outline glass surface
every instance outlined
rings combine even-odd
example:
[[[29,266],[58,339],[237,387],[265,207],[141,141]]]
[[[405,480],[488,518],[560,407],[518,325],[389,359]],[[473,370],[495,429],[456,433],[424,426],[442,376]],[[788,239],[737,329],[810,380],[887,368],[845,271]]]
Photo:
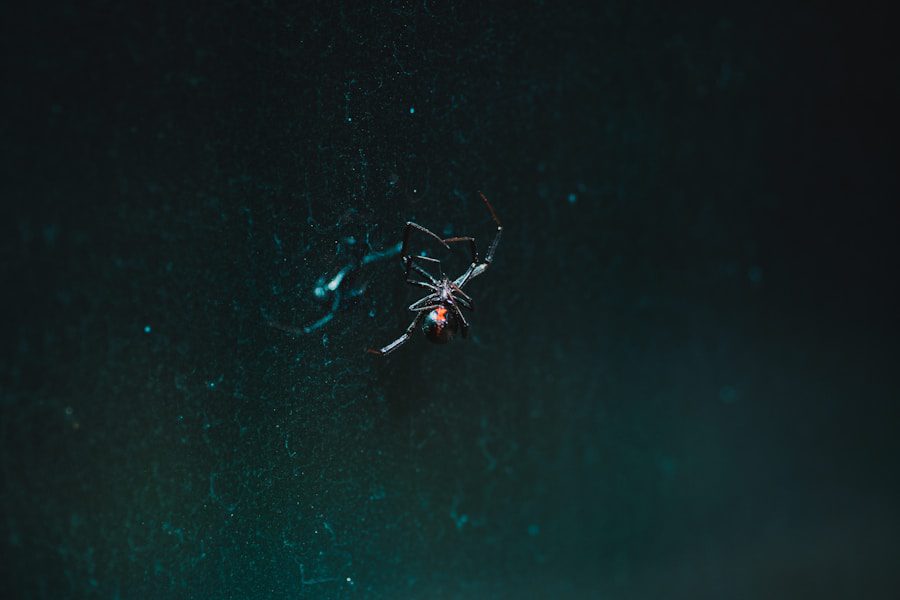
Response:
[[[4,597],[205,598],[725,598],[888,597],[897,583],[896,223],[887,210],[897,199],[896,164],[887,157],[897,138],[885,127],[898,102],[887,17],[775,6],[686,8],[629,2],[592,7],[535,2],[507,11],[494,6],[432,1],[407,4],[148,6],[3,7],[2,176],[0,403],[2,408],[1,585]],[[496,229],[477,192],[488,196],[505,228],[492,266],[465,287],[476,305],[467,339],[431,345],[420,330],[386,359],[365,353],[399,337],[414,316],[406,307],[428,291],[407,285],[399,253],[405,222],[414,221],[444,237],[473,235],[484,253]],[[423,234],[411,236],[411,252],[439,259],[451,278],[471,262],[465,243],[446,251]]]

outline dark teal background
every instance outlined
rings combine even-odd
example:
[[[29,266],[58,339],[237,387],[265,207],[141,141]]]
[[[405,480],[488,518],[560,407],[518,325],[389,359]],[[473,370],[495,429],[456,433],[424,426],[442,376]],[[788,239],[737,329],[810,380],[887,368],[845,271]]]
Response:
[[[686,8],[642,2],[578,5],[526,2],[513,9],[431,1],[393,4],[224,3],[138,8],[104,1],[2,11],[3,69],[0,174],[3,319],[0,351],[2,592],[7,598],[588,598],[887,598],[896,595],[898,554],[897,219],[896,131],[889,126],[898,105],[897,45],[886,13],[721,4]],[[475,234],[485,248],[492,225],[475,192],[485,191],[506,227],[495,264],[467,289],[477,301],[470,338],[441,348],[417,336],[387,361],[363,353],[400,335],[416,292],[403,284],[399,260],[370,263],[354,274],[366,292],[309,336],[273,328],[272,321],[297,329],[328,312],[312,293],[316,279],[396,242],[410,218],[447,235]],[[462,256],[448,259],[454,274],[466,265]]]

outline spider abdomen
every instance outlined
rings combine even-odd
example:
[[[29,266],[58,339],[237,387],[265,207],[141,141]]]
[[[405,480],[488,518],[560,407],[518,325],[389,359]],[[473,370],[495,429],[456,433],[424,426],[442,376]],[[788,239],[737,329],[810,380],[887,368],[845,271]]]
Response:
[[[423,330],[427,339],[435,343],[444,344],[449,342],[458,330],[459,324],[454,314],[445,307],[439,306],[428,313],[423,324]]]

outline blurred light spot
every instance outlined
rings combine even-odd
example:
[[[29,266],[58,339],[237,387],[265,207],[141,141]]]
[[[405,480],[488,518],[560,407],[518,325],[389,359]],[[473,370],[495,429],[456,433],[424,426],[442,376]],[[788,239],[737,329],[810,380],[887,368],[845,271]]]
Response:
[[[658,462],[658,467],[662,473],[665,477],[669,478],[673,477],[675,473],[676,465],[675,460],[671,457],[665,456],[660,458]]]
[[[577,200],[577,194],[573,193],[569,193],[567,199],[570,204],[574,204]]]
[[[57,238],[59,231],[59,227],[55,225],[51,224],[52,225],[46,225],[43,229],[43,235],[45,242],[49,245],[53,245]]]
[[[761,283],[763,276],[763,271],[761,267],[757,266],[752,266],[748,269],[747,276],[752,283],[757,284]]]
[[[731,66],[727,63],[723,63],[721,66],[720,73],[718,79],[717,84],[719,88],[723,88],[727,87],[732,77],[732,71]]]
[[[416,113],[415,112],[415,108],[414,107],[410,107],[409,109],[409,113],[412,114]]]
[[[148,325],[145,325],[143,329],[144,333],[147,334],[151,333],[151,327],[148,323]]]
[[[540,527],[536,524],[532,524],[528,526],[527,531],[529,536],[534,537],[540,534]]]
[[[731,404],[737,401],[738,397],[737,392],[735,388],[731,386],[723,386],[719,392],[719,397],[722,402],[727,404]]]

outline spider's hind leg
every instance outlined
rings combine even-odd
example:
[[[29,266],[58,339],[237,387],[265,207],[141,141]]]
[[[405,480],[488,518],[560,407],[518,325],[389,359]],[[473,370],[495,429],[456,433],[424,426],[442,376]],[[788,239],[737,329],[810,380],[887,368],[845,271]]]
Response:
[[[469,325],[462,312],[458,305],[455,302],[450,304],[450,305],[453,310],[453,312],[460,322],[460,332],[463,338],[466,339],[469,327]]]
[[[408,341],[412,333],[419,324],[425,315],[425,312],[419,312],[401,336],[395,340],[380,349],[368,348],[367,352],[375,355],[384,356],[394,351]]]

